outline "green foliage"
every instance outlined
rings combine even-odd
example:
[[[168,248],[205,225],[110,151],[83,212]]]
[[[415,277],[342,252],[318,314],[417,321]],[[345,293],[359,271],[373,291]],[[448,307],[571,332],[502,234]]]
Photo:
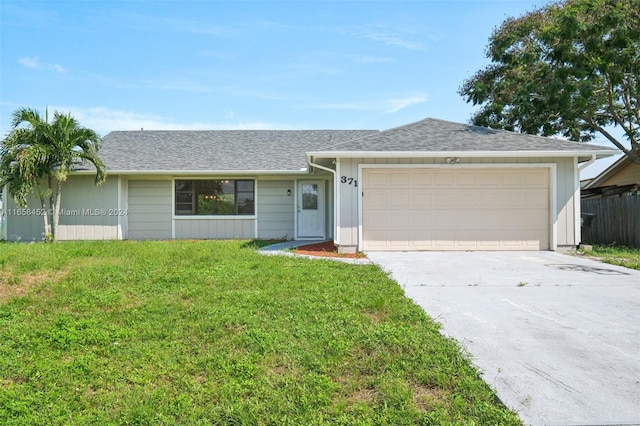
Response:
[[[622,266],[632,269],[640,270],[640,249],[617,246],[594,246],[593,251],[589,253],[590,256],[594,256],[600,258],[600,260],[606,263]]]
[[[96,184],[102,184],[106,178],[105,168],[97,153],[101,143],[100,137],[92,130],[80,126],[74,118],[56,111],[53,115],[53,120],[49,123],[47,110],[44,119],[37,111],[27,108],[21,108],[12,113],[12,130],[2,141],[0,148],[0,188],[7,187],[10,194],[21,208],[27,207],[28,195],[38,196],[43,212],[44,229],[43,233],[45,241],[52,241],[55,237],[56,228],[59,220],[62,187],[68,176],[80,162],[89,162],[96,167]]]
[[[520,423],[516,415],[500,404],[456,343],[440,335],[437,324],[405,297],[401,288],[374,265],[357,266],[323,260],[259,255],[255,250],[255,242],[125,242],[69,242],[54,244],[0,244],[0,423],[5,425],[56,424],[410,424],[513,425]],[[2,296],[19,285],[27,290],[7,299]]]
[[[560,3],[554,3],[516,18],[509,18],[492,34],[486,53],[493,63],[464,82],[459,92],[467,101],[482,107],[472,118],[473,124],[547,136],[560,134],[573,140],[589,141],[599,132],[636,162],[640,162],[640,0],[568,0]],[[621,127],[628,144],[609,133],[606,128],[611,125]]]

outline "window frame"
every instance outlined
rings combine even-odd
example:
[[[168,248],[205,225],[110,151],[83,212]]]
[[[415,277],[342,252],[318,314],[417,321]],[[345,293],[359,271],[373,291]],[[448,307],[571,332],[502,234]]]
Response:
[[[257,178],[223,178],[225,177],[205,178],[177,177],[172,179],[172,203],[173,201],[172,214],[174,219],[241,219],[256,218],[257,181]],[[178,204],[190,204],[192,213],[194,209],[194,204],[197,211],[197,197],[198,193],[195,185],[199,182],[220,182],[223,184],[233,183],[233,198],[234,214],[208,214],[186,213],[178,213]],[[241,206],[238,202],[238,193],[245,194],[251,193],[253,196],[253,213],[237,213]],[[182,191],[178,191],[176,186],[178,182],[190,182],[192,186],[191,191],[184,191],[193,193],[191,202],[178,202],[178,194]],[[250,182],[252,187],[252,192],[244,190],[238,191],[238,182]]]

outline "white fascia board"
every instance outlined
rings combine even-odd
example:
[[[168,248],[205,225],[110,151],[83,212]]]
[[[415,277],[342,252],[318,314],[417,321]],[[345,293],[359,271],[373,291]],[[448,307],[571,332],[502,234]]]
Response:
[[[288,170],[284,171],[270,170],[266,171],[248,170],[107,170],[107,175],[154,175],[181,176],[185,175],[194,176],[214,176],[218,175],[229,176],[243,176],[250,175],[254,176],[267,175],[299,175],[303,172],[307,172],[307,167],[303,170],[297,171]],[[82,175],[91,175],[95,174],[95,171],[74,171],[73,174]]]
[[[598,158],[603,158],[615,155],[620,154],[620,151],[613,149],[605,149],[603,150],[561,151],[330,151],[310,152],[306,154],[309,156],[324,158],[404,158],[429,157],[435,158],[458,157],[467,158],[474,157],[502,157],[506,158],[529,157],[584,157],[587,161],[593,154]]]

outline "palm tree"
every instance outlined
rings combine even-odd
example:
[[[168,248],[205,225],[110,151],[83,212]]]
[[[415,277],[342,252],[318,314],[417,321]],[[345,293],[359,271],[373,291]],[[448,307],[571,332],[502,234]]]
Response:
[[[46,239],[52,234],[47,206],[45,200],[49,197],[48,188],[42,188],[42,182],[46,178],[48,165],[51,160],[46,144],[42,143],[48,132],[47,118],[43,120],[38,112],[34,110],[24,108],[15,111],[12,116],[12,125],[13,129],[3,141],[0,150],[0,187],[7,186],[9,192],[19,207],[27,208],[27,197],[35,191],[40,201],[44,223],[44,234]]]
[[[53,147],[55,161],[52,174],[56,182],[56,197],[53,207],[53,224],[54,236],[58,226],[61,203],[62,187],[68,176],[79,163],[90,162],[96,169],[95,185],[101,185],[106,179],[105,166],[97,154],[101,144],[101,139],[95,131],[81,126],[78,121],[69,114],[54,112],[54,117],[50,127],[51,133],[49,140]]]
[[[99,186],[106,178],[105,167],[97,154],[102,140],[93,130],[82,127],[71,115],[54,112],[53,121],[49,123],[47,110],[43,119],[37,111],[27,108],[22,108],[14,111],[12,118],[12,130],[2,142],[0,149],[0,188],[6,185],[10,194],[19,206],[23,208],[27,206],[27,197],[35,191],[39,199],[43,215],[45,240],[54,239],[58,227],[62,192],[62,187],[68,176],[78,164],[87,161],[93,164],[96,169],[95,183]],[[49,206],[47,209],[47,197]]]

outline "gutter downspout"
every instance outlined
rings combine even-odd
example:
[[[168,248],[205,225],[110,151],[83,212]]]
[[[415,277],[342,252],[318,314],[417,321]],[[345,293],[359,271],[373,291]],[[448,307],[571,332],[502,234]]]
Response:
[[[586,162],[578,167],[578,172],[580,172],[585,168],[594,163],[597,158],[596,154],[592,154],[591,159]]]
[[[581,171],[590,165],[594,163],[597,158],[596,154],[592,154],[591,159],[582,164],[577,167],[578,172],[576,178],[577,196],[574,202],[574,211],[575,217],[574,221],[575,225],[574,234],[576,241],[574,241],[577,248],[582,242],[582,221],[581,200],[580,175]],[[576,160],[577,163],[577,157]]]
[[[336,170],[331,169],[327,167],[314,163],[310,155],[306,155],[308,165],[322,170],[330,172],[333,176],[333,185],[334,189],[333,204],[333,226],[334,230],[333,235],[334,242],[337,246],[339,243],[339,238],[337,230],[338,228],[338,213],[336,208],[337,192],[337,174]]]

